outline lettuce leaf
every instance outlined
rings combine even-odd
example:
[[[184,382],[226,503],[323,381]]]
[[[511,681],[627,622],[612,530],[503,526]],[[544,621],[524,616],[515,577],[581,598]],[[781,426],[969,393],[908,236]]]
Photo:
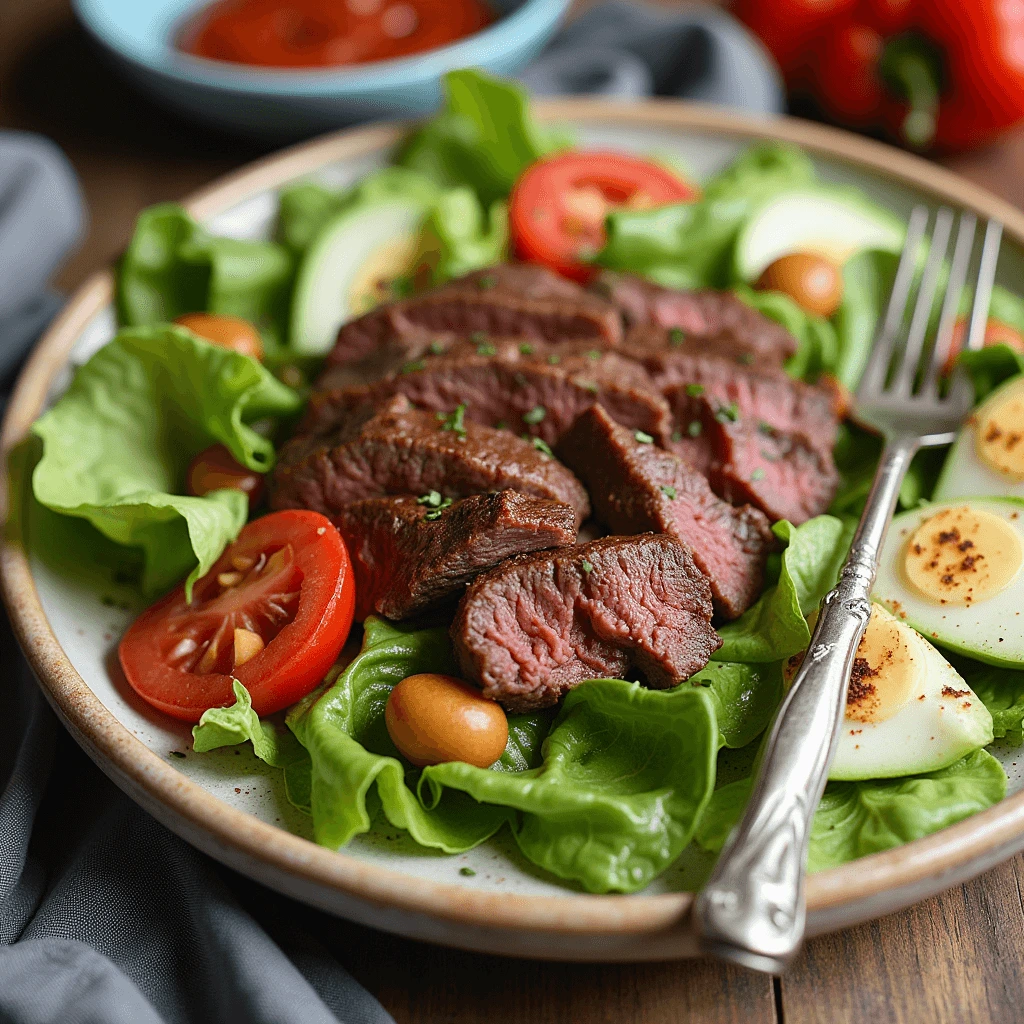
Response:
[[[239,462],[262,473],[273,466],[273,444],[246,425],[247,421],[297,411],[299,397],[252,359],[209,344],[180,328],[164,326],[124,330],[78,370],[68,390],[32,427],[43,443],[43,454],[32,475],[35,499],[54,512],[86,519],[104,535],[120,544],[141,547],[144,553],[143,589],[150,594],[165,590],[190,572],[188,585],[205,573],[247,520],[246,495],[234,490],[217,491],[202,498],[183,495],[186,465],[197,452],[216,442],[224,443]]]
[[[734,663],[714,661],[688,680],[688,685],[699,685],[706,688],[713,701],[722,745],[729,748],[744,748],[760,735],[770,722],[781,700],[783,692],[782,666],[780,661],[766,664],[748,663]]]
[[[434,263],[433,276],[434,283],[439,284],[478,269],[496,264],[507,258],[508,244],[508,212],[504,202],[493,202],[487,215],[473,191],[467,187],[448,190],[439,197],[427,219],[424,234],[424,248],[429,252]]]
[[[180,205],[169,203],[151,207],[139,215],[135,231],[117,271],[116,304],[122,326],[147,326],[167,322],[185,313],[203,311],[240,317],[258,328],[269,351],[280,347],[284,341],[294,262],[286,249],[274,243],[213,236],[193,220]]]
[[[976,402],[980,402],[1005,381],[1012,377],[1024,372],[1024,353],[1018,352],[1004,343],[976,351],[965,351],[959,357],[959,363],[964,367],[971,379],[974,389]]]
[[[400,165],[420,172],[445,189],[468,186],[476,193],[484,208],[489,209],[494,201],[506,199],[518,177],[527,166],[566,143],[536,124],[532,117],[526,93],[515,83],[499,80],[477,70],[467,69],[447,73],[444,78],[445,104],[441,111],[411,135],[398,159]]]
[[[820,871],[927,836],[992,806],[1005,796],[1007,779],[1000,763],[983,748],[945,768],[930,773],[894,779],[828,783],[813,822],[807,870]],[[750,794],[751,779],[743,779],[717,789],[698,827],[695,838],[699,846],[714,853],[721,849],[734,825],[739,821]]]
[[[796,528],[784,519],[772,527],[777,537],[786,544],[777,584],[762,595],[758,602],[738,619],[721,627],[718,632],[724,643],[713,659],[724,662],[776,662],[805,649],[811,638],[806,616],[817,607],[824,596],[834,586],[849,547],[855,523],[825,515],[816,517]]]
[[[231,746],[249,742],[256,756],[273,767],[283,769],[288,800],[299,809],[310,815],[311,762],[308,754],[290,731],[277,728],[270,720],[261,720],[252,707],[251,697],[245,687],[237,680],[232,680],[236,704],[226,707],[208,709],[193,730],[193,750],[201,753],[225,746]]]
[[[607,243],[596,260],[603,267],[644,275],[666,286],[684,288],[713,287],[723,288],[733,284],[733,249],[738,233],[752,212],[775,194],[815,181],[815,172],[809,157],[797,148],[773,143],[749,148],[705,185],[701,198],[695,203],[672,205],[648,211],[616,211],[607,218]]]
[[[521,813],[510,821],[519,848],[530,861],[560,877],[578,882],[589,892],[637,892],[673,862],[688,843],[714,787],[718,739],[713,702],[706,689],[685,683],[669,691],[653,691],[634,683],[608,679],[587,681],[570,691],[544,745],[544,765],[531,771],[500,773],[460,763],[441,764],[425,769],[419,790],[427,804],[440,800],[454,788],[466,791],[477,800],[516,809]]]

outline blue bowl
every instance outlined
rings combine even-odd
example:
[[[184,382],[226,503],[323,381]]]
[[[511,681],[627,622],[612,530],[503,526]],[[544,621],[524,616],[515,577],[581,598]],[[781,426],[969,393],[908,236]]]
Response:
[[[454,44],[417,55],[341,69],[299,71],[258,68],[199,58],[179,51],[174,45],[183,25],[207,4],[208,0],[73,0],[74,10],[85,28],[140,87],[167,105],[233,132],[282,140],[306,136],[359,121],[420,115],[435,110],[441,98],[440,77],[449,70],[473,66],[501,75],[513,75],[537,55],[556,30],[571,0],[491,0],[500,17],[493,25]]]

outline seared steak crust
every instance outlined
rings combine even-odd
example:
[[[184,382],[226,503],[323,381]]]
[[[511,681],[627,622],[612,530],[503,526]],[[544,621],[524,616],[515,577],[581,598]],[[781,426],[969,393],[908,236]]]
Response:
[[[400,395],[368,418],[360,401],[349,404],[350,414],[331,430],[295,437],[282,448],[271,482],[272,508],[307,508],[333,516],[352,503],[367,498],[398,494],[418,496],[434,490],[453,499],[480,493],[510,489],[571,505],[581,521],[589,513],[589,503],[582,485],[565,466],[530,443],[509,432],[467,422],[459,429],[430,412],[414,410]]]
[[[709,584],[694,564],[689,549],[675,537],[647,534],[630,537],[614,536],[551,551],[520,555],[477,577],[463,596],[450,631],[462,673],[512,712],[554,705],[567,690],[588,678],[622,676],[631,669],[643,673],[649,686],[661,688],[678,684],[703,667],[722,642],[710,625],[712,608]]]
[[[590,493],[595,517],[617,535],[649,532],[673,534],[689,546],[697,566],[709,580],[716,613],[726,619],[736,618],[757,599],[763,586],[765,561],[775,542],[766,516],[752,506],[732,507],[713,493],[706,478],[677,455],[637,441],[631,432],[615,423],[599,405],[584,412],[562,440],[558,453],[578,475]]]
[[[476,575],[516,554],[573,544],[576,538],[576,512],[571,506],[507,490],[472,496],[443,509],[434,509],[412,497],[367,498],[347,506],[334,520],[345,541],[352,561],[356,587],[356,617],[358,621],[375,612],[396,621],[453,602]]]

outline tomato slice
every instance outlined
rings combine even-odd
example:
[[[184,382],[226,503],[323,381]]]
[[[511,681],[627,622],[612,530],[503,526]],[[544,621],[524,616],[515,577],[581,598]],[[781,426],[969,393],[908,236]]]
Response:
[[[538,162],[527,168],[513,189],[509,205],[510,228],[514,253],[521,260],[543,264],[576,281],[587,282],[596,272],[589,262],[605,244],[605,216],[619,207],[642,209],[695,200],[699,190],[657,164],[623,153],[572,150]]]
[[[247,524],[210,571],[195,584],[192,603],[186,601],[183,585],[145,611],[125,633],[118,652],[127,681],[143,699],[160,710],[186,721],[197,721],[206,709],[233,703],[232,676],[250,692],[254,709],[261,716],[283,709],[307,694],[321,681],[337,657],[349,633],[353,617],[354,585],[349,557],[340,535],[327,517],[312,511],[289,510],[271,514]]]

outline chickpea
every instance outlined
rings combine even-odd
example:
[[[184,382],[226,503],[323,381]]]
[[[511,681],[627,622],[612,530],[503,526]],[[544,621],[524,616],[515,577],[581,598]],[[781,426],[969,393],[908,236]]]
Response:
[[[194,334],[216,345],[259,360],[263,358],[263,345],[258,331],[246,320],[231,316],[201,312],[183,314],[175,319],[174,323],[189,330]]]
[[[196,496],[202,496],[218,489],[238,489],[248,494],[250,507],[255,506],[262,495],[264,484],[263,475],[238,463],[224,445],[216,444],[197,454],[190,464],[187,473],[187,488],[189,493]]]
[[[484,769],[500,758],[508,741],[508,726],[504,710],[496,703],[484,697],[479,690],[454,677],[431,673],[423,673],[405,677],[391,692],[385,711],[386,727],[396,748],[417,767],[459,760]]]
[[[803,252],[794,252],[778,258],[764,270],[755,287],[759,290],[779,291],[788,295],[807,312],[826,318],[831,317],[839,307],[843,296],[843,280],[839,269],[833,262],[818,254]]]

